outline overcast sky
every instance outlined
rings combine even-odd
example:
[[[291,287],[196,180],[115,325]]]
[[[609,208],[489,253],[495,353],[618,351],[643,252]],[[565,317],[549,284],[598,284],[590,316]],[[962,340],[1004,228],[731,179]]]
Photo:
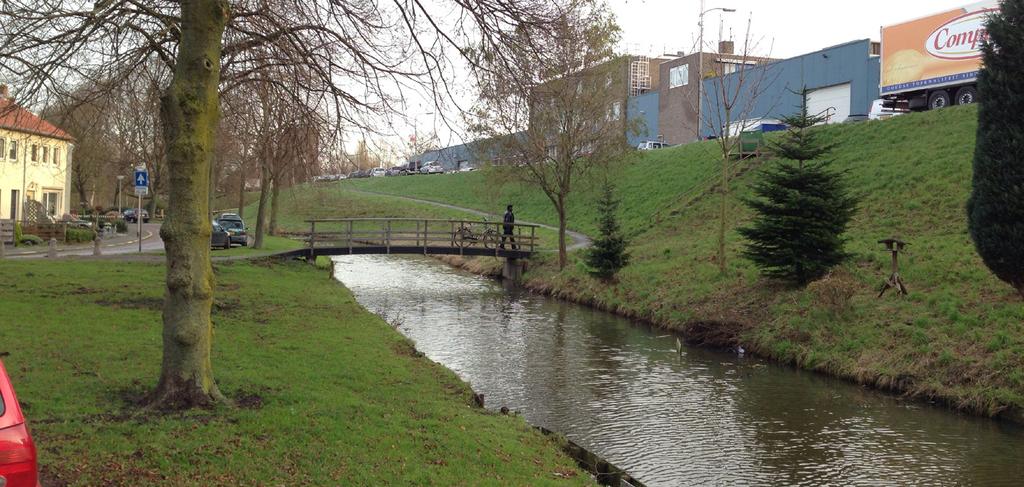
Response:
[[[721,7],[737,9],[735,13],[710,12],[705,17],[705,45],[717,45],[721,18],[724,22],[726,38],[731,27],[737,40],[742,39],[748,19],[752,19],[752,35],[760,41],[760,50],[777,58],[786,58],[854,40],[868,38],[879,40],[880,27],[917,18],[969,4],[974,0],[868,0],[842,1],[820,0],[706,0],[705,9]],[[632,54],[655,54],[680,51],[693,52],[697,43],[700,0],[607,0],[617,16],[622,32],[624,50]]]

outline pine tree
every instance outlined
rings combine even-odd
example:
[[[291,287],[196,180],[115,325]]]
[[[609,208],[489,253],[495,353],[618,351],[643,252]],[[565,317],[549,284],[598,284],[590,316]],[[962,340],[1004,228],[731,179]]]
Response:
[[[617,218],[618,201],[614,192],[614,187],[610,184],[605,184],[598,202],[600,215],[598,220],[600,235],[594,242],[587,255],[587,264],[591,274],[602,279],[610,279],[629,263],[629,256],[626,250],[628,243],[621,232]]]
[[[1024,0],[1004,0],[1000,12],[991,16],[987,27],[989,40],[983,47],[983,66],[978,79],[979,103],[977,139],[974,160],[973,191],[967,206],[969,230],[977,251],[991,271],[1000,279],[1010,284],[1024,297],[1024,117],[1024,79],[1021,75],[1024,70]]]
[[[822,276],[849,257],[843,249],[844,241],[842,236],[856,209],[857,202],[846,190],[841,173],[831,170],[829,161],[823,160],[830,152],[833,146],[820,142],[818,133],[810,128],[824,119],[821,115],[807,113],[807,90],[803,90],[800,112],[783,120],[790,128],[780,141],[770,145],[780,160],[762,173],[762,179],[752,187],[756,198],[744,201],[757,214],[750,227],[739,229],[740,234],[749,240],[743,255],[755,263],[766,276],[804,285]]]

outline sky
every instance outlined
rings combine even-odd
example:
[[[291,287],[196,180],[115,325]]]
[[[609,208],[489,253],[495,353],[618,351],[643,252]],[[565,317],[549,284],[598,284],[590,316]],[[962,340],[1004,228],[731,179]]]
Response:
[[[845,1],[823,0],[705,0],[705,9],[732,8],[736,13],[709,12],[705,16],[704,36],[706,45],[717,45],[721,24],[727,38],[731,29],[738,45],[750,19],[752,36],[758,43],[758,53],[778,58],[787,58],[854,40],[868,38],[879,40],[881,26],[898,23],[970,4],[974,0],[867,0]],[[630,54],[657,54],[680,51],[693,52],[697,44],[701,0],[607,0],[622,29],[623,50]]]
[[[732,8],[736,13],[709,12],[705,17],[705,46],[717,46],[720,31],[728,38],[731,32],[738,46],[750,22],[751,36],[757,44],[750,54],[779,58],[788,58],[859,39],[879,40],[881,26],[895,24],[970,4],[975,0],[862,0],[846,1],[824,0],[705,0],[705,9]],[[621,52],[625,54],[656,55],[680,51],[695,52],[698,36],[698,17],[701,10],[701,0],[606,0],[622,30]],[[408,122],[397,122],[393,128],[396,133],[384,145],[404,144],[412,133],[436,132],[442,146],[459,144],[464,138],[460,130],[451,130],[447,124],[458,125],[460,117],[453,113],[443,117],[435,113],[429,102],[423,102],[427,109],[413,103],[407,115]],[[467,104],[471,96],[466,96],[459,103]]]

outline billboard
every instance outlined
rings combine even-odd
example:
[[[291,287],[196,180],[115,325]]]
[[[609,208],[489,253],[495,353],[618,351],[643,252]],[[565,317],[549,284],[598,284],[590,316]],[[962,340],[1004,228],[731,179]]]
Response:
[[[998,0],[987,0],[912,21],[882,28],[881,91],[882,95],[967,82],[975,79],[981,64],[981,46],[987,38],[985,23],[989,14],[998,10]]]

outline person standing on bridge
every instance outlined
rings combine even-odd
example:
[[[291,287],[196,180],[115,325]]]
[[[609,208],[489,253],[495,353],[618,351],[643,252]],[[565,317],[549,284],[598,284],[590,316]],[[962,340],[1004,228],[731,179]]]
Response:
[[[517,250],[517,246],[514,237],[514,230],[515,218],[513,210],[513,205],[507,205],[507,210],[504,215],[503,222],[503,233],[500,247],[504,250],[506,238],[510,241],[513,250]]]

